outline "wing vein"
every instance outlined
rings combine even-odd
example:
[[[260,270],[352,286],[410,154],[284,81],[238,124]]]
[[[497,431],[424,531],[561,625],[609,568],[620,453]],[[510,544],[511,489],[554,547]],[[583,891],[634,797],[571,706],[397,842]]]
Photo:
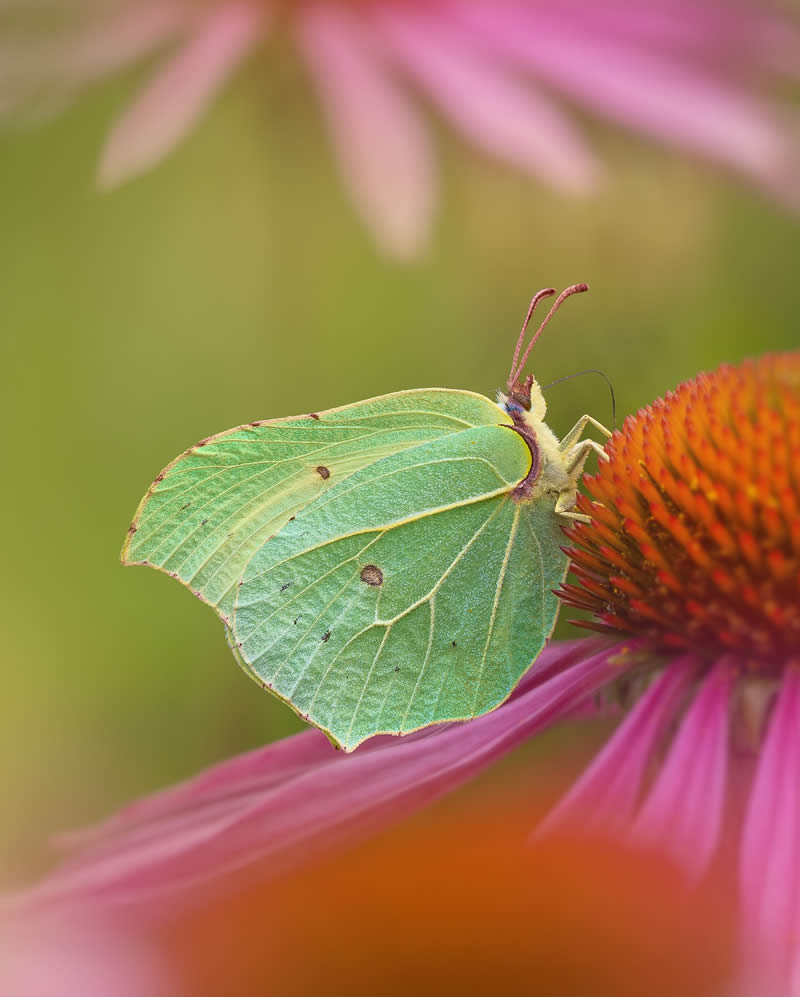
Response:
[[[478,677],[475,686],[475,696],[472,709],[472,716],[475,716],[476,709],[485,670],[486,662],[496,620],[497,610],[512,549],[518,527],[520,512],[520,504],[515,504],[514,515],[503,559],[498,576],[498,580],[496,585],[487,635],[480,664]]]
[[[383,637],[375,654],[371,665],[367,674],[360,694],[351,718],[343,743],[348,743],[359,709],[367,690],[379,658],[391,631],[391,627],[387,627]]]
[[[262,618],[256,626],[252,628],[244,638],[245,643],[255,634],[261,631],[273,616],[285,610],[294,602],[325,579],[347,564],[357,560],[370,547],[379,540],[383,533],[378,532],[374,539],[350,557],[338,562],[316,578],[302,589],[298,590],[279,607],[275,609],[268,615]],[[237,615],[243,607],[238,605],[234,608]],[[280,564],[287,563],[293,559],[290,558]]]
[[[429,634],[426,654],[424,659],[407,707],[399,726],[402,732],[404,729],[414,701],[420,686],[422,678],[428,664],[432,647],[435,627],[435,594],[429,598]]]
[[[390,623],[395,623],[414,610],[420,605],[433,597],[439,590],[446,579],[471,548],[481,534],[498,514],[502,507],[503,503],[498,503],[498,507],[494,510],[490,514],[481,526],[465,544],[461,550],[441,575],[439,579],[429,591],[394,617],[388,620],[377,620],[376,622],[383,624]]]
[[[249,576],[248,583],[279,566],[295,558],[328,545],[350,537],[379,531],[386,532],[427,517],[497,498],[508,494],[509,489],[506,487],[477,496],[473,496],[458,502],[428,510],[424,510],[404,519],[389,523],[366,527],[323,540],[313,546],[292,554],[282,560],[269,565],[264,570]]]
[[[216,505],[223,496],[242,487],[262,474],[282,464],[288,464],[302,460],[297,455],[277,461],[252,461],[220,466],[221,470],[217,473],[203,478],[171,498],[172,502],[184,498],[197,488],[207,484],[227,471],[233,471],[250,466],[261,466],[261,470],[242,480],[237,480],[217,494],[207,502],[195,508],[193,514],[205,510],[212,504]],[[247,504],[261,502],[266,495],[275,488],[289,484],[302,473],[310,469],[302,466],[298,471],[279,481],[271,484],[257,495],[252,497]],[[165,518],[164,525],[177,518],[176,525],[158,543],[148,556],[152,558],[164,544],[180,527],[182,521],[178,509]],[[303,458],[317,457],[343,440],[304,453]],[[176,546],[172,548],[166,558],[172,557],[196,531],[198,526]],[[377,432],[345,441],[352,444],[379,434]],[[239,511],[235,510],[214,527],[217,529]],[[168,489],[162,489],[160,494],[164,494]],[[188,468],[184,472],[177,473],[190,473]],[[147,522],[143,519],[142,526]]]

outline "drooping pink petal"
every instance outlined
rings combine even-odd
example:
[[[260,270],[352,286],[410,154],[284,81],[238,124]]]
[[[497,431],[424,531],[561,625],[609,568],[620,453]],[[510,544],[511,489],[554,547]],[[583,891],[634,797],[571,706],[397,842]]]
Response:
[[[249,50],[262,38],[266,28],[265,16],[259,7],[250,2],[226,3],[208,16],[189,40],[148,83],[131,106],[116,122],[105,145],[99,169],[99,181],[102,187],[112,187],[153,166],[177,145],[205,111],[229,75],[242,61]]]
[[[330,742],[316,730],[310,729],[277,741],[264,748],[257,748],[215,765],[184,782],[142,798],[123,808],[107,819],[89,828],[57,834],[53,842],[59,847],[81,849],[97,840],[110,839],[119,833],[129,833],[139,826],[154,829],[156,822],[189,812],[198,815],[217,807],[223,809],[241,799],[250,799],[254,793],[265,792],[277,784],[289,782],[313,766],[330,761],[332,749]],[[367,751],[382,739],[378,738],[364,744],[359,751]]]
[[[432,13],[423,15],[387,7],[374,9],[376,27],[388,50],[442,109],[452,124],[488,151],[569,193],[585,193],[593,187],[597,177],[598,166],[592,153],[566,115],[547,98],[521,82],[500,63],[459,38],[454,25]]]
[[[684,717],[667,759],[661,768],[656,782],[638,816],[632,832],[634,840],[659,847],[673,855],[693,878],[699,878],[708,866],[718,842],[724,805],[728,750],[728,708],[735,675],[729,664],[723,661],[716,665]]]
[[[40,884],[11,901],[26,910],[44,903],[79,903],[85,899],[122,903],[163,895],[164,902],[194,884],[251,862],[271,860],[277,876],[297,863],[332,848],[360,840],[458,786],[531,735],[569,715],[605,683],[624,672],[627,660],[605,642],[591,640],[549,647],[506,705],[468,723],[443,725],[401,738],[377,737],[350,755],[335,751],[320,732],[307,732],[215,768],[196,779],[141,803],[103,825],[83,852]]]
[[[779,975],[788,974],[800,951],[800,671],[791,667],[784,676],[758,766],[747,809],[741,847],[741,881],[745,943],[752,946],[757,961]]]
[[[645,135],[682,145],[754,176],[773,187],[796,184],[797,140],[767,105],[729,83],[676,60],[607,39],[582,35],[536,7],[528,9],[513,5],[469,4],[453,8],[473,30],[474,36],[497,53],[600,114]]]
[[[631,821],[646,768],[654,747],[673,717],[695,673],[696,659],[689,654],[671,663],[641,698],[602,750],[571,789],[537,829],[537,834],[544,834],[563,823],[612,830],[624,829]]]
[[[328,122],[336,153],[348,190],[361,216],[383,248],[398,257],[410,257],[420,252],[428,238],[436,191],[434,158],[427,129],[408,97],[379,62],[379,56],[362,17],[337,6],[317,4],[298,16],[297,30],[298,45],[317,88]]]

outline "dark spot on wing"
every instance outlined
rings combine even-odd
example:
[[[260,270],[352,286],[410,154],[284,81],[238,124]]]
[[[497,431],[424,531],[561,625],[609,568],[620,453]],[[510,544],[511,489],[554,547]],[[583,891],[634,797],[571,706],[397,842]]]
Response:
[[[208,520],[207,518],[202,520],[200,525],[202,526],[207,524]]]
[[[295,516],[294,515],[289,518],[288,522],[294,521],[295,520]]]
[[[455,640],[451,641],[451,647],[456,647],[456,641]]]
[[[134,535],[138,528],[135,523],[132,523],[129,527],[128,531],[129,535]]]
[[[323,634],[322,639],[321,637],[322,642],[327,642],[331,635],[331,631],[329,630]]]
[[[400,671],[399,665],[394,668],[394,672],[397,673]]]
[[[191,504],[192,503],[188,502],[186,503],[180,507],[180,511],[182,511],[188,508]]]
[[[196,443],[195,446],[197,448],[203,447],[209,443],[207,442],[210,442],[211,437],[207,437],[209,438],[204,438]]]
[[[361,580],[368,585],[373,586],[381,586],[383,583],[383,573],[376,565],[368,564],[361,570],[360,575]]]
[[[263,424],[262,423],[261,421],[255,421],[248,424],[252,427],[259,427]]]
[[[293,625],[297,625],[297,624],[299,617],[293,620]]]
[[[320,476],[323,480],[327,480],[330,476],[330,470],[326,467],[322,465],[318,465],[315,469]]]
[[[164,480],[164,475],[165,474],[161,473],[154,479],[154,484],[156,484]]]
[[[281,585],[280,590],[282,592],[286,590],[290,587],[291,583],[292,582],[288,582]]]
[[[316,413],[312,412],[313,413],[309,413],[308,417],[314,420],[319,420],[320,416]]]

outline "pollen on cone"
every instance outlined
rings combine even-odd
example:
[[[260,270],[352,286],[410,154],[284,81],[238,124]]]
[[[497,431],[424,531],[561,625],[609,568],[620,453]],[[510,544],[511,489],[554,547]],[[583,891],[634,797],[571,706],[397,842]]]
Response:
[[[799,656],[800,640],[800,352],[770,355],[700,375],[628,419],[606,445],[607,462],[601,462],[597,475],[583,479],[591,497],[580,496],[578,507],[593,520],[567,530],[575,584],[565,584],[559,593],[566,603],[594,613],[594,620],[575,622],[594,629],[645,636],[664,647],[685,647],[717,653],[730,649],[757,668],[779,668]]]

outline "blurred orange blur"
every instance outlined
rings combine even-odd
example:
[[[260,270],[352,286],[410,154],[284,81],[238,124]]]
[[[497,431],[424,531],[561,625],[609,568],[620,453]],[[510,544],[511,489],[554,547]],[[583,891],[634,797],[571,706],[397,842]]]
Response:
[[[283,997],[394,994],[612,995],[616,997],[724,994],[732,971],[733,931],[724,903],[707,889],[691,890],[675,868],[659,858],[595,838],[562,835],[530,844],[531,814],[505,807],[489,814],[448,814],[407,825],[349,853],[309,867],[275,882],[254,872],[162,926],[168,962],[191,997],[278,994]]]

